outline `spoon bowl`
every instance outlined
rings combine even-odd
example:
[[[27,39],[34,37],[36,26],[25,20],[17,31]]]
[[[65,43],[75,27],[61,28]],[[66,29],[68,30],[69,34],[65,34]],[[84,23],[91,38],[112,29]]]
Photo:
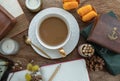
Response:
[[[34,46],[36,48],[44,54],[47,58],[51,59],[51,57],[39,47],[33,43],[31,41],[29,37],[25,35],[23,37],[24,39],[26,44]]]
[[[24,40],[25,38],[25,43],[31,45],[31,41],[29,37],[28,39],[28,36],[23,36]]]

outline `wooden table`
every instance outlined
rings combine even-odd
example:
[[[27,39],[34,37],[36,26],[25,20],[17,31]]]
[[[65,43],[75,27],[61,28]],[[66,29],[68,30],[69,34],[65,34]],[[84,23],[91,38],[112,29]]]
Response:
[[[19,60],[23,63],[24,70],[25,68],[27,63],[31,61],[32,60],[34,60],[35,64],[39,64],[40,66],[44,65],[51,64],[55,63],[60,62],[71,60],[82,58],[81,57],[78,53],[77,49],[79,45],[85,43],[85,41],[83,37],[81,35],[80,37],[78,45],[76,47],[67,57],[59,59],[54,60],[50,60],[43,57],[42,57],[35,52],[32,48],[32,47],[29,46],[24,43],[23,36],[24,35],[28,33],[27,29],[26,31],[21,32],[21,33],[14,37],[12,38],[16,40],[20,43],[20,50],[18,54],[13,56],[5,56],[14,61]],[[115,1],[111,0],[80,0],[80,4],[79,8],[80,7],[86,4],[92,4],[96,9],[99,14],[105,13],[111,11],[109,10],[113,10],[119,17],[120,15],[120,8],[119,10],[120,6],[120,1],[118,0]],[[105,69],[105,71],[101,71],[93,72],[91,71],[89,72],[90,78],[91,81],[120,81],[120,75],[116,76],[114,76],[110,75]],[[63,0],[43,0],[42,10],[43,9],[50,7],[57,7],[62,8],[62,3],[61,1]],[[27,18],[29,21],[29,23],[32,19],[37,13],[31,13],[25,6],[25,0],[19,0],[20,3],[25,13]],[[76,19],[79,25],[80,29],[81,30],[86,27],[89,23],[83,23],[80,19],[76,12],[76,10],[71,10],[73,11],[69,11]]]

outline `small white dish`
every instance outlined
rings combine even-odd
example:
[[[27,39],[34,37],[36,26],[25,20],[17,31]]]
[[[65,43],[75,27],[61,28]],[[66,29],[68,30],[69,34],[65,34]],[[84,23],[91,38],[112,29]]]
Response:
[[[41,6],[41,0],[26,0],[25,3],[26,7],[31,11],[34,12],[38,12],[40,10]]]
[[[38,20],[42,19],[43,16],[48,14],[52,14],[50,13],[55,14],[53,13],[58,14],[60,14],[64,16],[70,25],[71,36],[69,40],[66,45],[63,46],[63,48],[65,51],[67,55],[71,53],[73,51],[77,44],[80,36],[80,31],[79,26],[75,18],[68,12],[60,8],[53,7],[49,8],[43,10],[36,15],[32,20],[29,26],[28,35],[32,42],[33,43],[39,47],[43,50],[54,59],[62,58],[63,57],[59,54],[58,50],[54,50],[48,49],[44,47],[39,43],[35,34],[36,29],[35,25],[37,24],[34,24],[39,22]],[[37,53],[46,58],[48,58],[43,54],[41,53],[43,52],[41,52],[33,46],[32,47]]]

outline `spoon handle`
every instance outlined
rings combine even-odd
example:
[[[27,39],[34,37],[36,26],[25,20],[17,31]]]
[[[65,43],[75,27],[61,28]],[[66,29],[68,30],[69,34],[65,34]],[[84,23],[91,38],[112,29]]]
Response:
[[[40,48],[31,42],[31,46],[32,45],[39,50],[46,56],[50,59],[52,58],[45,52]]]

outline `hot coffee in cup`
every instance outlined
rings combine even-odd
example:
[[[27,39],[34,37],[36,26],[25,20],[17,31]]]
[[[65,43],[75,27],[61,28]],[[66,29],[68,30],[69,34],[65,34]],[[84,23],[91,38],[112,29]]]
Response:
[[[71,34],[70,30],[69,25],[67,21],[62,15],[56,14],[49,14],[45,16],[39,21],[39,23],[35,26],[37,27],[36,30],[37,28],[36,32],[37,38],[40,43],[40,44],[49,49],[58,49],[61,54],[63,53],[64,55],[65,53],[62,47],[67,43],[70,37],[70,32]]]

